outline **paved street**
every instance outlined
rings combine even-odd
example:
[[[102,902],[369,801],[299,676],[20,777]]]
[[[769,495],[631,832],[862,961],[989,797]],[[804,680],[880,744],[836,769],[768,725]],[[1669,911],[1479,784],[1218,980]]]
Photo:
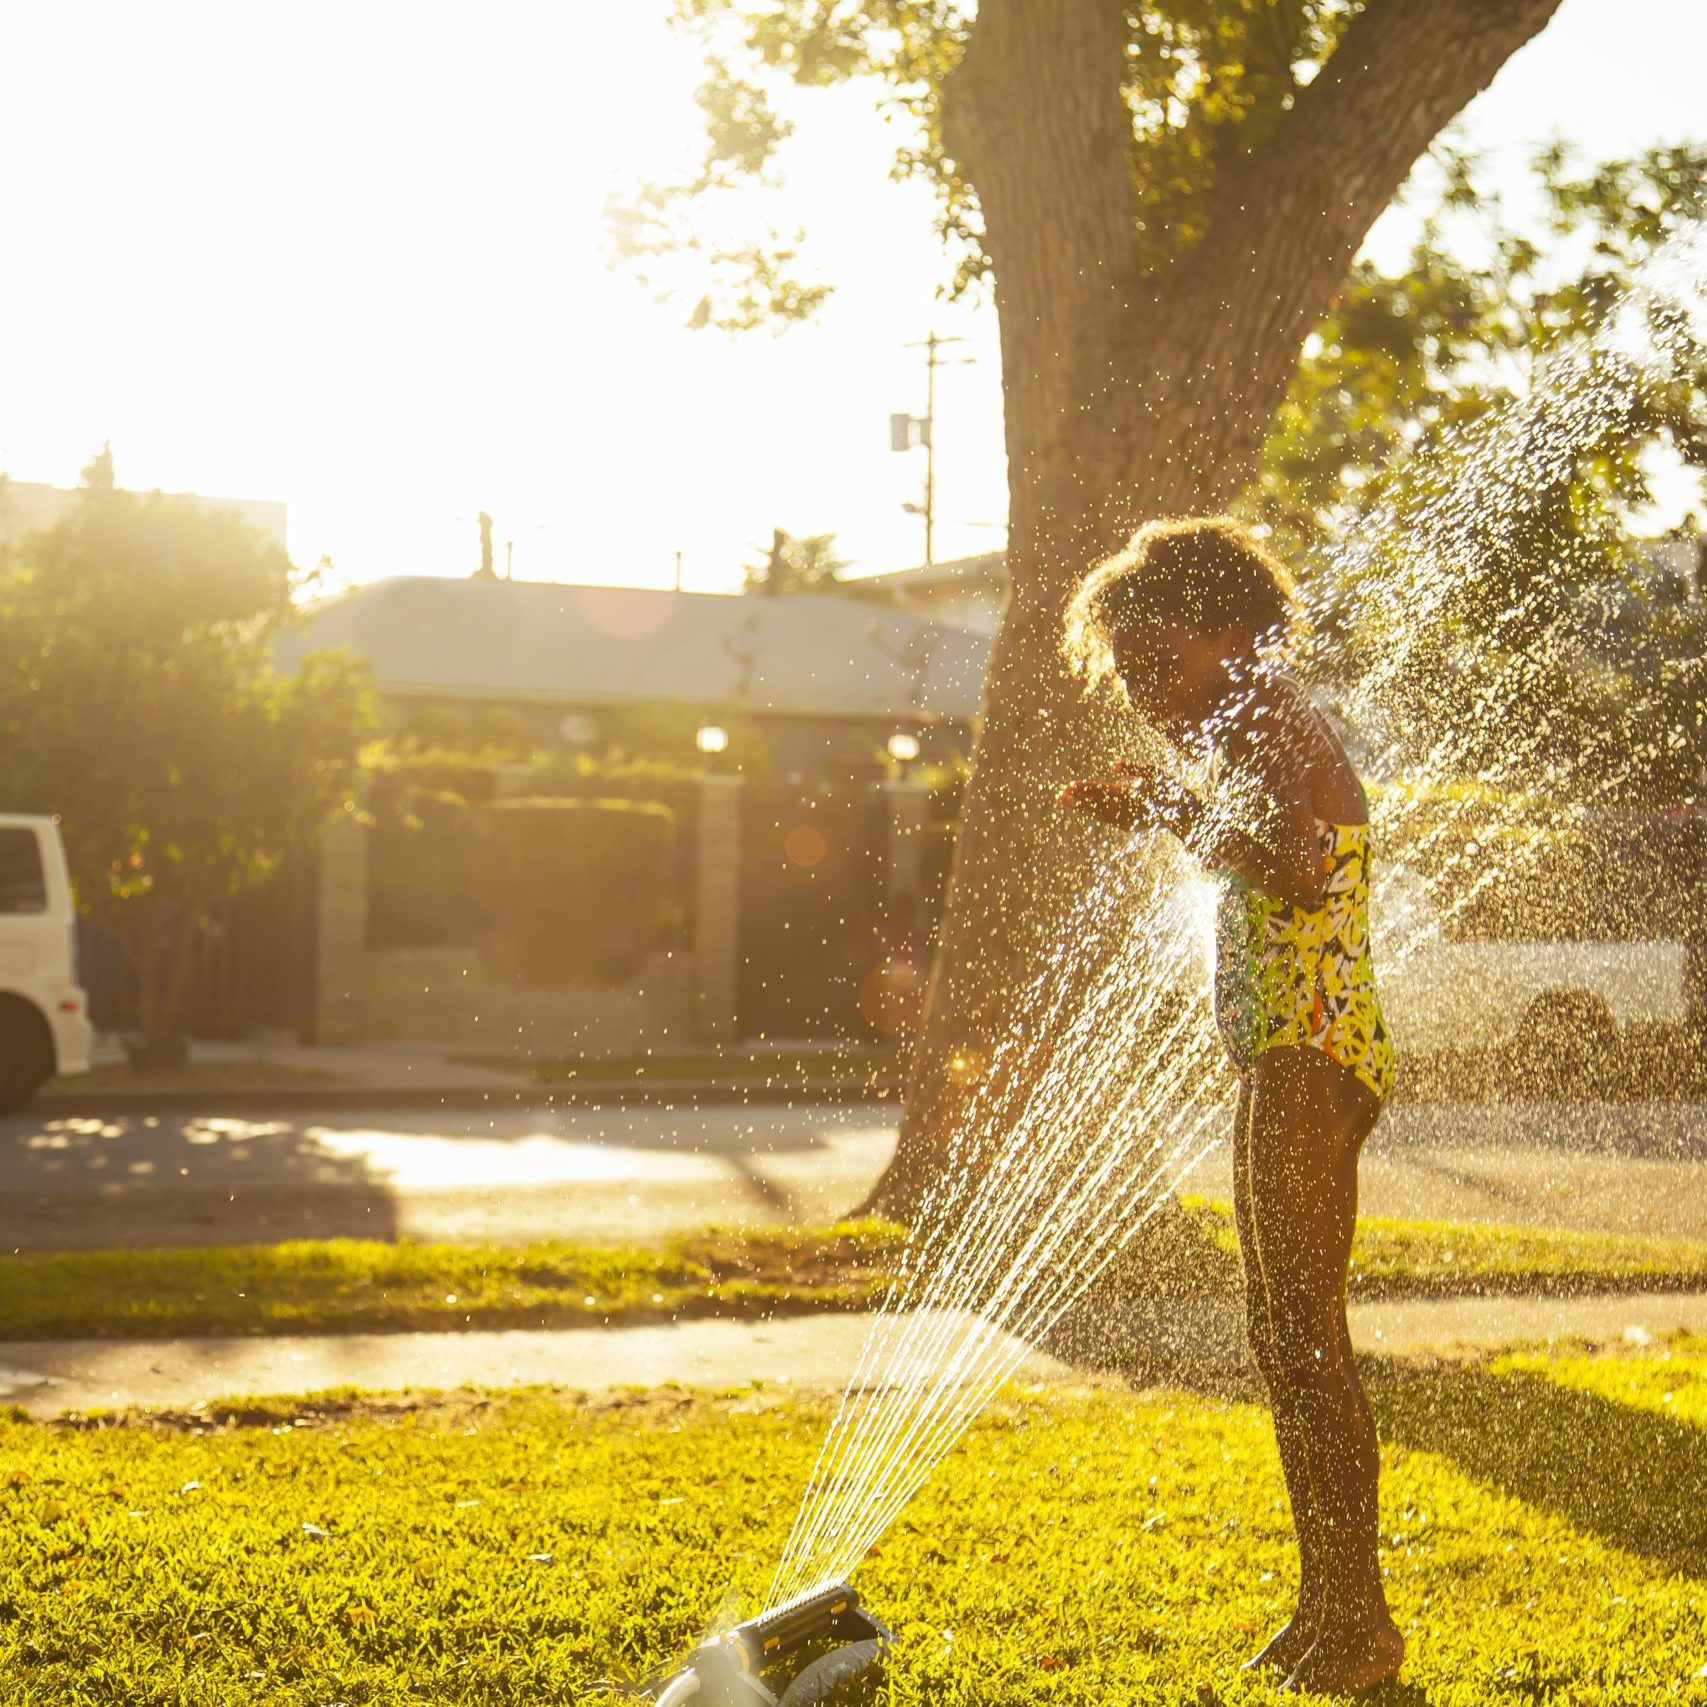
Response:
[[[349,1115],[296,1110],[278,1117],[173,1116],[0,1121],[0,1249],[30,1250],[225,1243],[336,1236],[524,1242],[541,1237],[645,1241],[715,1221],[733,1224],[827,1220],[856,1205],[891,1153],[896,1137],[892,1104],[793,1109],[772,1104],[702,1110],[643,1108]],[[1707,1104],[1669,1103],[1492,1107],[1430,1104],[1395,1107],[1373,1139],[1362,1169],[1364,1212],[1707,1237]],[[1186,1189],[1223,1197],[1229,1193],[1225,1152],[1215,1148],[1186,1182]]]

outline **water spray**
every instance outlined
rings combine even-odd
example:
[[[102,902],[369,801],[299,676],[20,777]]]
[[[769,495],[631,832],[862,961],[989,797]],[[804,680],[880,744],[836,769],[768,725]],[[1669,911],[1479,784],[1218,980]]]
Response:
[[[1204,971],[1214,894],[1171,849],[1137,838],[1078,895],[1016,1009],[1020,1017],[984,1056],[965,1047],[948,1063],[942,1113],[947,1147],[822,1445],[760,1616],[699,1647],[655,1698],[655,1707],[827,1707],[875,1681],[888,1653],[890,1633],[862,1608],[846,1580],[1033,1345],[1055,1328],[1205,1156],[1226,1126],[1233,1082],[1215,1031]],[[1561,481],[1577,456],[1616,434],[1640,402],[1653,358],[1696,361],[1707,334],[1707,234],[1695,226],[1664,244],[1621,309],[1594,332],[1539,361],[1527,396],[1426,440],[1420,495],[1402,507],[1390,496],[1318,580],[1325,601],[1359,585],[1381,650],[1343,690],[1343,714],[1371,743],[1360,769],[1405,782],[1376,799],[1377,840],[1400,850],[1427,907],[1401,907],[1382,943],[1381,967],[1399,968],[1490,888],[1536,871],[1549,839],[1573,828],[1576,806],[1536,796],[1538,777],[1552,783],[1555,739],[1532,701],[1538,664],[1572,669],[1585,655],[1576,606],[1554,609],[1545,586],[1500,580],[1522,554],[1526,508],[1535,489]],[[1493,660],[1464,719],[1413,716],[1443,669],[1432,648],[1468,591],[1488,606],[1479,633]],[[1569,754],[1571,770],[1605,789],[1632,776],[1638,755],[1616,719]],[[1471,773],[1523,810],[1493,818],[1501,842],[1491,856],[1474,794],[1449,787]],[[1332,656],[1305,654],[1303,671],[1332,681]],[[1339,618],[1314,624],[1324,646],[1338,646]],[[1421,811],[1431,787],[1446,804]]]
[[[839,1582],[763,1614],[701,1644],[656,1698],[654,1707],[677,1707],[692,1701],[696,1707],[813,1707],[831,1699],[846,1700],[854,1686],[875,1684],[893,1638],[890,1630],[864,1608],[855,1589]]]

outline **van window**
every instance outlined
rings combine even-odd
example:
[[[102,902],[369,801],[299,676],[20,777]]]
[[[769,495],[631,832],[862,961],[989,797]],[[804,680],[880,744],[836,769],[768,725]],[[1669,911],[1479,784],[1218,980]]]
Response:
[[[34,830],[18,827],[0,827],[0,915],[46,912],[47,903],[46,888],[38,841]]]

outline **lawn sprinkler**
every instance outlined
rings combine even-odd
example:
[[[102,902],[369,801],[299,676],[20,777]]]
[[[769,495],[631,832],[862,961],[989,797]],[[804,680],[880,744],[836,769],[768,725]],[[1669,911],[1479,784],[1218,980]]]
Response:
[[[816,1707],[820,1703],[852,1701],[857,1683],[875,1683],[893,1634],[861,1605],[857,1592],[846,1583],[833,1585],[745,1623],[702,1644],[656,1698],[654,1707],[676,1707],[691,1702],[697,1707]]]

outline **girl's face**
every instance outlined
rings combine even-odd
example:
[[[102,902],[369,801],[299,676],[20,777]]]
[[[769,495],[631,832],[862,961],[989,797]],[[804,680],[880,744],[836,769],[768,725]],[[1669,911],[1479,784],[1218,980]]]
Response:
[[[1202,727],[1226,701],[1234,687],[1231,660],[1248,652],[1248,641],[1233,627],[1213,636],[1183,625],[1147,624],[1139,630],[1118,632],[1111,641],[1115,667],[1133,709],[1164,731],[1180,735]]]

